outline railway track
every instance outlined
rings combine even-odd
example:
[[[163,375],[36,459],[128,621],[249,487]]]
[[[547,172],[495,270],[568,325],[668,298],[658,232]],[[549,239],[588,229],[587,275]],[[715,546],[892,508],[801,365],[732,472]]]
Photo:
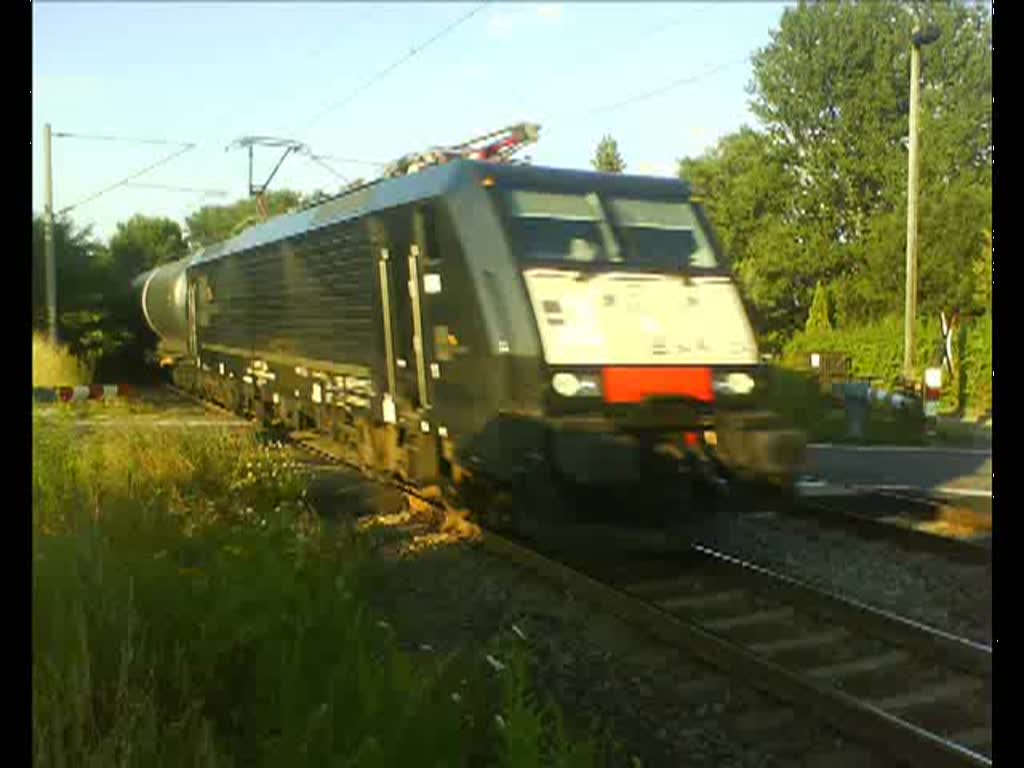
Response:
[[[683,563],[666,564],[661,570],[622,565],[592,569],[588,589],[596,599],[618,605],[625,614],[644,623],[658,636],[684,645],[709,662],[737,674],[768,692],[816,713],[835,727],[909,765],[991,765],[991,648],[819,589],[707,547],[695,546]],[[526,549],[514,555],[528,561],[534,557]],[[552,568],[536,561],[541,571]]]
[[[561,586],[671,645],[685,649],[696,657],[783,702],[824,720],[840,732],[902,764],[913,766],[990,766],[992,762],[991,688],[992,648],[833,594],[699,544],[676,555],[661,551],[653,561],[625,560],[592,550],[561,551],[556,559],[534,547],[482,530],[478,545]],[[292,433],[292,444],[325,460],[352,466],[350,462],[312,434]],[[442,501],[399,483],[420,509],[445,510]],[[197,400],[215,410],[225,409]]]

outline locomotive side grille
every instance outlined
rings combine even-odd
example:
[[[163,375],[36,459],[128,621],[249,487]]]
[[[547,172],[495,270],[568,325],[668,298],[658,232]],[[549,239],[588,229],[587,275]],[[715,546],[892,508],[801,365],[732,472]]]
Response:
[[[209,321],[200,331],[204,342],[240,348],[269,351],[310,358],[362,364],[370,364],[374,350],[373,263],[363,226],[354,222],[334,226],[199,266],[199,273],[207,277],[212,299],[206,308]]]

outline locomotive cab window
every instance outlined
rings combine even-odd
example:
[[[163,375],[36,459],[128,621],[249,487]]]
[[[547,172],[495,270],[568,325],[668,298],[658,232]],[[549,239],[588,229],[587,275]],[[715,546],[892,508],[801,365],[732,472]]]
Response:
[[[572,194],[514,190],[503,195],[512,247],[522,260],[611,266],[617,264],[657,270],[714,269],[719,266],[712,247],[691,207],[680,202],[608,197],[603,199],[593,193]]]
[[[681,268],[712,269],[718,266],[713,250],[690,205],[672,202],[632,199],[612,199],[607,203],[615,222],[628,262]]]
[[[527,191],[510,191],[504,197],[509,217],[510,235],[517,253],[526,261],[547,261],[593,263],[609,261],[608,250],[601,227],[602,215],[585,196]]]

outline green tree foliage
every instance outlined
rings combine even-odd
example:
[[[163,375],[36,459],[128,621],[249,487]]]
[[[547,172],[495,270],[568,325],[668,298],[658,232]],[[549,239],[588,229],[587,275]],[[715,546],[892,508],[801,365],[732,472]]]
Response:
[[[118,223],[115,234],[111,238],[108,247],[112,269],[116,277],[130,282],[136,276],[156,266],[182,258],[188,251],[179,223],[168,219],[135,215],[126,222]]]
[[[102,383],[116,382],[139,376],[146,349],[154,342],[147,330],[141,326],[131,290],[131,279],[149,267],[180,256],[185,252],[179,227],[169,220],[137,216],[120,225],[107,247],[98,241],[88,228],[77,228],[69,218],[58,219],[54,226],[57,281],[58,334],[73,354],[95,369],[96,380]],[[33,219],[33,329],[42,331],[46,329],[44,234],[43,219],[37,215]]]
[[[107,251],[93,236],[89,228],[77,228],[68,217],[58,217],[54,223],[54,250],[57,269],[58,312],[77,311],[93,307],[102,300],[102,296],[108,289],[108,277],[109,257]],[[33,216],[32,227],[32,306],[33,328],[37,330],[46,330],[46,285],[44,239],[44,225],[42,216]]]
[[[925,48],[922,57],[919,306],[922,312],[978,310],[973,267],[982,244],[982,227],[991,228],[991,15],[984,7],[953,1],[907,5],[887,0],[804,3],[786,11],[769,44],[755,54],[751,107],[761,123],[761,131],[746,129],[724,139],[703,157],[681,161],[680,173],[707,195],[706,205],[754,309],[759,330],[770,349],[802,326],[818,280],[829,285],[839,323],[858,323],[902,308],[905,272],[907,143],[910,33],[917,17],[937,25],[943,33],[937,42]]]
[[[806,331],[814,333],[824,333],[832,330],[832,325],[830,319],[830,314],[827,291],[824,285],[819,282],[816,288],[808,319],[806,325]]]
[[[194,249],[209,246],[226,240],[242,231],[246,227],[257,223],[262,220],[255,198],[246,198],[224,206],[205,206],[186,218],[189,246]],[[263,198],[270,218],[292,210],[301,205],[302,197],[299,193],[288,190],[268,192]]]
[[[606,135],[601,139],[592,162],[593,167],[598,171],[608,173],[622,173],[625,169],[625,164],[619,152],[617,143],[610,135]]]

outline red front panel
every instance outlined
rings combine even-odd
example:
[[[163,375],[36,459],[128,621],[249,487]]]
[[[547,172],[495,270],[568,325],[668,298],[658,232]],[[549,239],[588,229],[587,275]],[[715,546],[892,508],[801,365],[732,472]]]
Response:
[[[693,398],[703,402],[712,403],[713,399],[712,373],[709,367],[677,367],[661,366],[659,367],[610,367],[602,369],[602,382],[605,403],[639,403],[650,396],[680,396]]]

